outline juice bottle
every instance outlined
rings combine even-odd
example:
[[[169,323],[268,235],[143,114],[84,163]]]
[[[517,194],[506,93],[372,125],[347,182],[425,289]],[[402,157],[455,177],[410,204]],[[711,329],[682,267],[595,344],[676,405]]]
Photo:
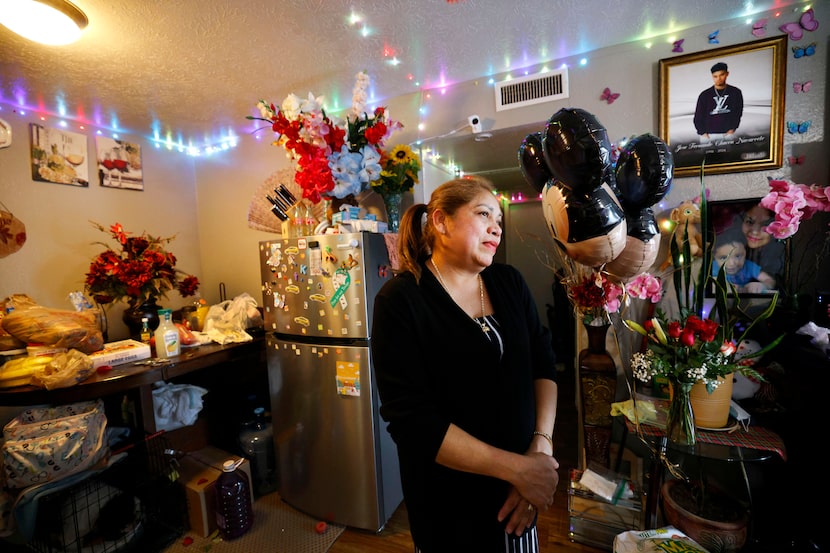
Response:
[[[180,355],[180,343],[178,330],[172,321],[172,309],[158,309],[160,319],[160,323],[155,332],[155,342],[156,356],[159,358],[166,358]]]

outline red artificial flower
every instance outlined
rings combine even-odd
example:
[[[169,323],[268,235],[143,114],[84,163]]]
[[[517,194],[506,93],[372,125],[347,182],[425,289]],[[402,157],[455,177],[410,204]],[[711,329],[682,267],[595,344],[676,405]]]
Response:
[[[670,338],[674,339],[678,339],[680,337],[682,329],[679,321],[671,321],[668,326],[667,330],[667,334]],[[653,327],[653,322],[650,320],[646,322]]]
[[[164,244],[169,243],[173,238],[160,238],[145,234],[138,236],[130,236],[119,223],[110,227],[109,232],[112,237],[121,247],[120,252],[107,248],[92,260],[89,270],[85,276],[85,289],[98,304],[106,304],[126,299],[131,305],[137,305],[151,298],[164,298],[169,290],[177,289],[183,297],[194,295],[198,289],[200,283],[197,277],[186,274],[175,268],[177,260],[174,254],[164,249]],[[106,232],[105,228],[97,223],[93,223],[101,232]]]

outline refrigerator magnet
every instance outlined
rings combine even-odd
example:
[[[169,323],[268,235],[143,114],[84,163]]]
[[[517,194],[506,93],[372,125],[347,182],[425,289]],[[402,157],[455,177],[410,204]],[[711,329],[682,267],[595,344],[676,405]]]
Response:
[[[336,361],[336,372],[337,390],[339,395],[348,396],[360,396],[359,373],[359,364],[354,362],[340,361]]]

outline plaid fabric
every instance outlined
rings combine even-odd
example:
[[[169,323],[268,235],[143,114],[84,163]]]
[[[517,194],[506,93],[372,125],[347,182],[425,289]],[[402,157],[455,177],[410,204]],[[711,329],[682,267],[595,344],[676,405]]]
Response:
[[[783,461],[787,460],[786,450],[783,440],[773,431],[757,426],[751,426],[746,430],[740,427],[734,431],[706,431],[698,429],[696,439],[700,442],[768,451],[772,451],[779,455]],[[641,424],[638,433],[644,437],[664,437],[664,432],[662,428],[648,424]],[[626,425],[630,433],[638,434],[637,426],[626,418]]]

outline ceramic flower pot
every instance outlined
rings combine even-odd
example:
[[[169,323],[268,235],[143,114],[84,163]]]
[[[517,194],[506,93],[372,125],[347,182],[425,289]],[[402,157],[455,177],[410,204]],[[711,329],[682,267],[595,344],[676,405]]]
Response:
[[[717,379],[721,382],[716,389],[709,393],[704,382],[700,381],[696,382],[689,393],[691,403],[694,414],[694,424],[699,428],[707,428],[718,429],[724,427],[728,424],[734,376],[730,373],[725,377]]]
[[[746,542],[749,523],[749,513],[738,501],[710,486],[696,485],[673,479],[665,482],[660,490],[663,503],[663,512],[668,523],[684,532],[711,553],[730,553],[740,551]],[[705,495],[701,500],[698,496],[705,488]]]

